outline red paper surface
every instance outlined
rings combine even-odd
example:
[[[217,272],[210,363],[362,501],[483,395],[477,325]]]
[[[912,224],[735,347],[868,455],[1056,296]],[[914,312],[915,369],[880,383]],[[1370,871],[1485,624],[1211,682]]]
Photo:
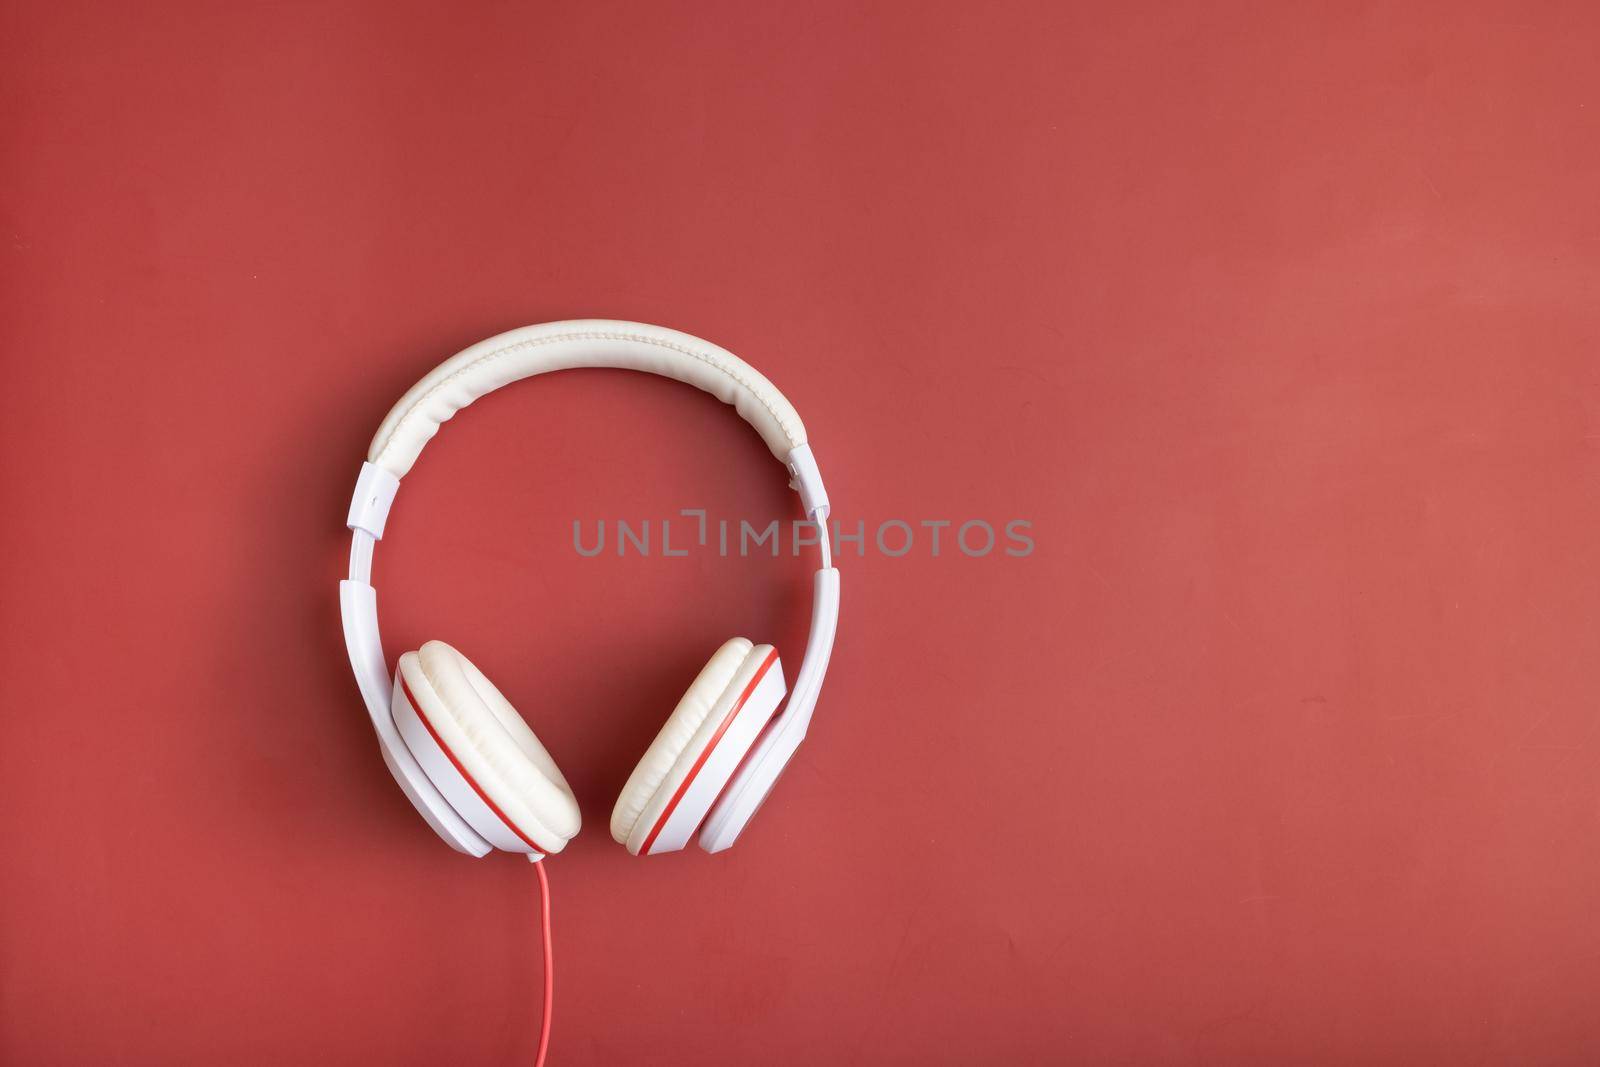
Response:
[[[11,1064],[531,1063],[540,993],[533,872],[520,859],[465,859],[437,842],[387,777],[345,662],[336,609],[348,495],[372,431],[410,383],[459,347],[523,323],[584,316],[640,318],[701,334],[745,356],[783,388],[805,417],[841,522],[868,538],[844,549],[841,637],[810,740],[747,836],[731,853],[634,860],[608,838],[609,807],[633,763],[708,654],[732,633],[778,644],[792,679],[806,628],[810,559],[577,556],[572,521],[792,517],[783,475],[752,430],[703,393],[636,374],[574,371],[494,394],[446,428],[405,483],[375,565],[389,657],[437,636],[470,654],[519,706],[562,764],[585,810],[585,831],[551,866],[558,945],[553,1064],[1302,1063],[1588,1063],[1600,1058],[1600,719],[1597,710],[1600,82],[1590,4],[1288,5],[168,5],[9,4],[0,15],[0,359],[0,670],[6,680],[0,763],[0,1056]],[[925,521],[1031,522],[1031,556],[931,554]],[[900,519],[917,535],[903,558],[880,553],[873,532]]]

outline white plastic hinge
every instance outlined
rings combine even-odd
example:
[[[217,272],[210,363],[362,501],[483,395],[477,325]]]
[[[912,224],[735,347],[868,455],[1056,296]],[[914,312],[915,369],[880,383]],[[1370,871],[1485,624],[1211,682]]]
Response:
[[[355,489],[347,518],[347,527],[366,531],[375,539],[381,539],[389,511],[399,486],[399,479],[384,469],[369,462],[364,462]]]
[[[799,492],[805,514],[809,517],[816,516],[826,517],[829,502],[816,461],[808,444],[802,444],[791,451],[785,462],[790,475],[789,486]]]

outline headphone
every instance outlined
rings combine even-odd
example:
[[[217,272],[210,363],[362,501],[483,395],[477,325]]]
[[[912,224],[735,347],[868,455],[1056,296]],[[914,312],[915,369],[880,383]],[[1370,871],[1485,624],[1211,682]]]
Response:
[[[671,329],[625,321],[577,320],[534,325],[496,336],[453,355],[410,389],[383,419],[362,466],[346,521],[352,535],[349,577],[339,583],[343,630],[352,669],[390,772],[426,822],[451,848],[480,858],[493,850],[527,854],[532,861],[561,851],[580,829],[578,802],[552,757],[508,700],[461,652],[436,639],[401,655],[391,677],[382,650],[370,564],[401,481],[442,423],[481,396],[521,379],[557,370],[588,367],[641,370],[690,384],[733,406],[786,466],[807,520],[816,524],[822,564],[814,577],[812,624],[788,704],[783,670],[775,648],[735,636],[710,657],[630,775],[611,814],[611,836],[636,856],[681,850],[698,829],[701,848],[714,853],[732,846],[766,797],[806,734],[831,654],[838,615],[839,573],[832,565],[826,522],[830,506],[799,415],[772,383],[736,355],[705,341]]]

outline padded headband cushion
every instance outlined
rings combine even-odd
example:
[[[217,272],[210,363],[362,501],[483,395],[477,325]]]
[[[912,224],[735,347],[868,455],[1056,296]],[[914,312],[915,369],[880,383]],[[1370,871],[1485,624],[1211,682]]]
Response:
[[[674,769],[692,749],[696,757],[714,735],[716,724],[710,723],[713,710],[723,703],[731,705],[732,701],[723,699],[738,680],[741,688],[750,672],[743,670],[758,651],[762,660],[771,650],[770,646],[755,646],[747,639],[735,636],[719,648],[693,682],[643,756],[620,793],[610,824],[612,836],[620,844],[629,845],[629,839],[644,812]],[[638,851],[636,842],[629,851]]]
[[[782,463],[793,449],[806,443],[806,432],[796,410],[766,378],[731,352],[687,334],[656,326],[613,320],[571,320],[521,328],[485,340],[451,357],[411,388],[385,418],[369,449],[368,460],[399,478],[404,477],[441,424],[478,398],[511,382],[546,372],[583,367],[619,368],[648,372],[688,383],[730,404],[759,432],[772,452]]]
[[[579,831],[581,820],[578,805],[568,783],[538,738],[499,690],[461,653],[442,641],[428,641],[418,652],[402,655],[398,666],[417,703],[417,708],[472,779],[517,828],[548,852],[557,852]]]

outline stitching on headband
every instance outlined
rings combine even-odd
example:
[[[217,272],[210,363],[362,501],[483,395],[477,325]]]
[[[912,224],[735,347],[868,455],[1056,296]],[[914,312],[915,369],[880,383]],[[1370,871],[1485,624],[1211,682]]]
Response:
[[[565,341],[603,340],[627,341],[674,351],[705,363],[742,387],[762,405],[773,418],[792,446],[798,447],[797,435],[787,421],[775,407],[765,392],[725,365],[715,356],[691,347],[636,334],[600,331],[576,331],[516,342],[477,357],[436,384],[414,402],[396,423],[373,461],[380,464],[404,426],[421,412],[424,405],[437,393],[459,377],[512,352]]]

